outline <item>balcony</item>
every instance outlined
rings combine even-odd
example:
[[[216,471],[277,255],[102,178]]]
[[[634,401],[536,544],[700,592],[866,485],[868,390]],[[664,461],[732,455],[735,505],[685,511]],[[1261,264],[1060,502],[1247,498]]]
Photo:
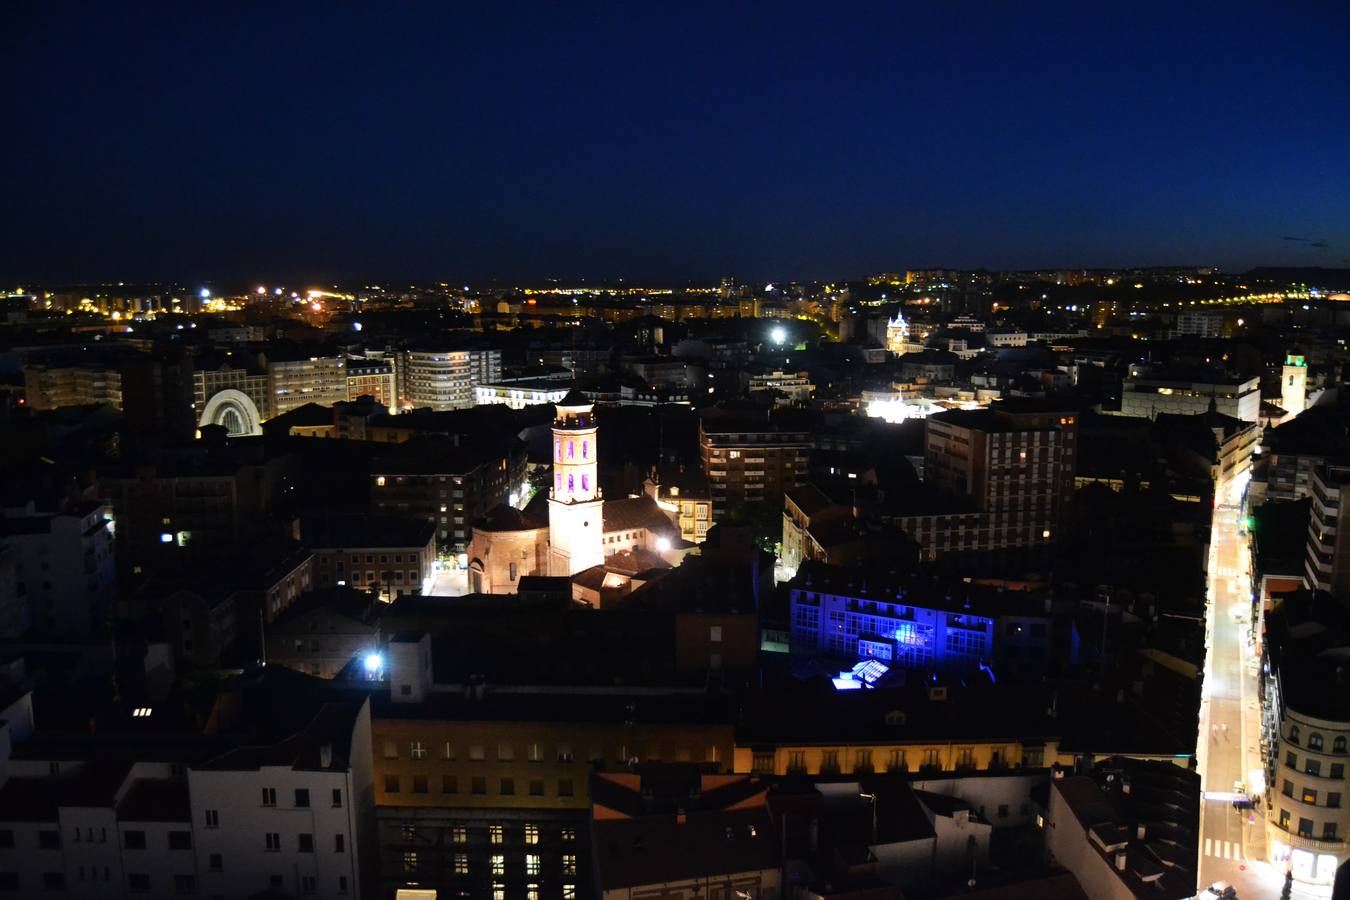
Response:
[[[1344,836],[1329,840],[1319,838],[1300,835],[1290,829],[1282,827],[1277,821],[1272,819],[1268,823],[1272,835],[1292,848],[1322,853],[1341,854],[1347,850],[1347,840]]]

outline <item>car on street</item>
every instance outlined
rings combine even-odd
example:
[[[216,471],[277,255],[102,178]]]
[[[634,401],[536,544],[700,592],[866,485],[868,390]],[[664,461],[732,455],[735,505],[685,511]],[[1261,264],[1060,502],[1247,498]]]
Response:
[[[1208,895],[1219,900],[1236,900],[1237,896],[1236,890],[1230,883],[1223,881],[1219,881],[1212,884],[1208,889]]]

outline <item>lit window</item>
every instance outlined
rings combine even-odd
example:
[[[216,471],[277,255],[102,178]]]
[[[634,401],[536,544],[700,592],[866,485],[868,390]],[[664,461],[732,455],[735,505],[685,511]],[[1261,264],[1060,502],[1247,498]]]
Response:
[[[538,844],[540,836],[538,826],[534,824],[528,824],[524,826],[524,840],[526,844]]]
[[[538,876],[541,868],[541,859],[539,854],[526,854],[526,874],[530,876]]]
[[[386,480],[385,476],[378,476],[376,480],[377,486],[382,487],[386,486]]]
[[[501,854],[495,854],[491,856],[491,875],[505,875],[505,857]]]
[[[489,825],[489,839],[491,844],[502,844],[504,840],[504,830],[502,825],[499,824]]]

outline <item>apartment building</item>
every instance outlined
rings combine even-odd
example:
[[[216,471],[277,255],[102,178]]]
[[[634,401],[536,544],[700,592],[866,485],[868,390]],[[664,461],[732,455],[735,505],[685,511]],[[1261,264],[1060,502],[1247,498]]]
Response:
[[[1005,401],[983,410],[951,410],[931,416],[926,420],[925,455],[925,481],[948,494],[971,499],[977,510],[988,515],[987,533],[979,535],[976,550],[1035,547],[1055,541],[1067,503],[1073,490],[1077,450],[1075,413],[1050,409],[1031,402]]]
[[[266,367],[270,409],[262,412],[268,418],[286,413],[310,403],[328,406],[349,399],[347,360],[342,354],[320,355],[306,355],[308,351],[295,348],[268,349],[260,356]]]
[[[1132,366],[1130,373],[1123,381],[1120,414],[1150,418],[1162,412],[1189,414],[1204,413],[1213,403],[1219,412],[1246,422],[1258,423],[1260,411],[1260,379],[1255,377],[1245,379],[1212,373],[1191,373],[1154,370],[1141,366]]]
[[[159,710],[149,706],[124,710],[121,721],[100,717],[110,736],[101,746],[69,734],[37,734],[38,740],[16,743],[0,778],[0,891],[23,897],[139,898],[177,896],[210,900],[276,893],[319,900],[347,900],[370,895],[363,866],[372,857],[369,705],[360,694],[345,702],[322,703],[297,729],[276,725],[295,716],[295,709],[267,714],[272,723],[250,741],[224,735],[167,734],[154,722]]]
[[[1350,598],[1350,533],[1340,527],[1341,513],[1350,508],[1350,467],[1328,464],[1313,470],[1311,482],[1311,514],[1309,519],[1305,565],[1305,582],[1309,588],[1327,592],[1341,599]]]
[[[464,409],[476,405],[477,401],[475,390],[478,386],[495,382],[501,379],[501,351],[496,349],[447,349],[407,350],[403,356],[403,398],[405,407],[439,410]]]
[[[791,641],[794,651],[829,655],[850,661],[876,659],[895,667],[945,671],[988,669],[1005,658],[1017,665],[1044,665],[1051,657],[1052,620],[1041,596],[1005,594],[983,586],[961,585],[955,592],[951,584],[924,579],[900,577],[885,571],[851,569],[806,561],[789,584]]]
[[[322,589],[347,585],[364,590],[374,590],[387,601],[406,594],[419,594],[434,575],[437,525],[429,519],[410,516],[324,514],[303,517],[301,521],[301,541],[313,551],[315,562],[315,586]]]
[[[710,485],[701,472],[681,467],[655,470],[644,482],[644,493],[654,499],[660,509],[673,519],[680,529],[680,535],[683,540],[694,544],[703,543],[713,518]]]
[[[352,356],[347,358],[346,376],[347,380],[347,399],[353,401],[363,396],[371,396],[376,403],[393,412],[399,411],[398,375],[395,357],[376,357]]]
[[[588,828],[591,772],[624,771],[645,760],[695,761],[724,772],[732,757],[732,731],[721,713],[711,713],[707,697],[697,694],[552,689],[495,693],[490,686],[432,684],[430,638],[389,644],[389,695],[376,698],[373,730],[382,891],[390,893],[404,887],[437,890],[438,896],[576,898],[593,896],[592,845]]]
[[[777,427],[767,420],[735,420],[705,417],[701,420],[699,436],[701,463],[711,489],[714,516],[720,518],[733,505],[764,502],[775,508],[781,504],[784,491],[804,480],[809,470],[812,442],[811,434],[804,430]]]
[[[106,633],[116,598],[116,563],[112,527],[112,510],[108,504],[93,500],[85,500],[53,510],[40,510],[35,502],[5,509],[0,520],[0,539],[8,544],[13,555],[15,596],[23,598],[19,617],[24,626],[46,637],[83,638]]]
[[[1265,820],[1267,859],[1281,871],[1291,871],[1298,882],[1331,885],[1339,868],[1350,859],[1350,782],[1347,778],[1350,752],[1350,690],[1343,664],[1345,648],[1319,650],[1328,645],[1326,626],[1319,626],[1305,647],[1291,630],[1297,620],[1314,613],[1342,635],[1346,620],[1343,607],[1332,612],[1311,607],[1293,614],[1292,606],[1274,616],[1269,676],[1264,681],[1266,733],[1262,741],[1266,763],[1268,813]]]
[[[122,375],[115,365],[92,362],[34,363],[23,367],[25,403],[32,410],[48,410],[71,406],[98,404],[107,404],[120,409],[122,405]]]
[[[372,463],[372,511],[378,514],[417,518],[435,523],[438,549],[463,553],[472,537],[472,523],[498,505],[509,502],[513,492],[519,492],[526,479],[527,455],[524,444],[514,438],[494,439],[483,436],[479,438],[422,438],[406,441]]]

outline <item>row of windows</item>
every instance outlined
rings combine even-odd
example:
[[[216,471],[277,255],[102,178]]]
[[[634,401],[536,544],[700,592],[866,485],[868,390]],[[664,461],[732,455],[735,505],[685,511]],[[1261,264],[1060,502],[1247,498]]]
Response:
[[[1311,819],[1300,816],[1297,827],[1297,834],[1306,838],[1319,837],[1323,840],[1339,841],[1338,825],[1335,821],[1324,822],[1320,837],[1314,833],[1315,823]],[[1279,821],[1280,827],[1286,830],[1290,830],[1291,822],[1291,816],[1288,810],[1279,809]]]
[[[1317,732],[1311,732],[1308,737],[1307,744],[1308,750],[1321,751],[1324,747],[1324,736]],[[1347,738],[1343,734],[1334,738],[1332,744],[1332,753],[1347,753]],[[1288,741],[1296,745],[1300,744],[1300,728],[1297,724],[1289,726]]]
[[[417,740],[408,742],[408,758],[417,761],[431,760],[433,751],[444,761],[454,761],[458,759],[459,748],[452,742],[447,741],[434,748],[426,742]],[[503,741],[495,746],[495,761],[510,762],[517,760],[517,745]],[[544,763],[546,755],[544,743],[532,742],[525,745],[525,759],[530,762]],[[575,755],[571,743],[558,743],[552,758],[559,763],[575,763]],[[469,744],[465,758],[470,761],[487,761],[487,747],[483,744]],[[397,760],[400,755],[399,743],[393,740],[383,740],[382,755],[385,760]],[[614,759],[623,762],[629,760],[638,748],[621,744],[615,747]],[[722,625],[709,626],[709,642],[716,643],[723,641]],[[587,761],[601,761],[606,758],[600,746],[590,746]],[[688,747],[677,749],[677,761],[690,761],[693,755]],[[718,761],[720,751],[715,744],[707,749],[706,761]],[[335,805],[340,805],[340,793],[335,791]]]
[[[441,794],[456,794],[461,790],[457,775],[442,775],[439,784]],[[415,775],[410,778],[410,792],[414,794],[428,794],[430,782],[427,775]],[[497,795],[512,796],[517,794],[515,778],[505,777],[496,780]],[[473,795],[486,795],[488,791],[488,779],[484,776],[472,776],[469,780],[469,793]],[[403,779],[398,775],[386,774],[383,781],[385,792],[390,794],[402,792]],[[573,779],[557,779],[555,797],[571,797],[575,795]],[[536,797],[546,796],[544,779],[529,779],[526,784],[528,795]]]
[[[1283,780],[1282,791],[1283,795],[1292,798],[1296,796],[1305,804],[1317,805],[1319,798],[1319,790],[1304,785],[1301,794],[1295,795],[1292,780]],[[1323,796],[1324,804],[1327,808],[1341,808],[1341,792],[1326,792]]]
[[[490,844],[499,845],[506,843],[508,827],[500,822],[487,825],[487,835]],[[522,842],[528,845],[536,845],[540,843],[542,831],[538,824],[526,823],[521,830]],[[457,824],[450,827],[450,841],[454,844],[465,844],[469,842],[470,826],[463,824]],[[418,826],[414,823],[404,823],[400,829],[401,838],[406,843],[412,843],[418,840]],[[571,826],[562,826],[558,832],[558,839],[564,843],[575,843],[577,834],[576,829]]]
[[[1322,764],[1320,760],[1304,757],[1305,768],[1303,770],[1307,775],[1322,776]],[[1345,767],[1343,763],[1331,763],[1329,767],[1328,776],[1333,779],[1343,779],[1345,774]],[[1285,763],[1289,768],[1298,770],[1297,755],[1292,751],[1287,751]]]
[[[522,865],[525,875],[529,877],[539,877],[543,870],[542,859],[539,854],[528,853],[517,863],[513,863],[513,868],[517,865]],[[418,851],[405,851],[402,856],[403,872],[405,876],[416,876],[424,860]],[[457,853],[452,855],[450,863],[454,875],[472,875],[469,854]],[[575,854],[563,854],[559,861],[559,873],[565,877],[574,877],[577,873],[577,858]],[[494,854],[489,857],[489,873],[494,876],[503,876],[507,874],[507,858],[505,854]]]
[[[807,750],[792,750],[787,752],[786,768],[789,773],[804,774],[823,774],[840,773],[841,759],[848,758],[852,763],[852,772],[863,773],[875,771],[880,764],[888,771],[906,772],[912,764],[922,769],[943,769],[942,750],[937,748],[927,748],[920,750],[893,748],[886,751],[875,751],[869,748],[856,749],[842,757],[839,749],[830,748],[820,751],[820,762],[817,772],[808,772]],[[775,770],[777,756],[774,751],[758,751],[753,754],[752,766],[754,772],[771,775]],[[953,750],[952,763],[954,769],[972,769],[976,767],[975,747],[958,747]],[[1021,760],[1023,765],[1029,768],[1039,768],[1044,764],[1043,750],[1039,748],[1023,748]],[[990,753],[990,769],[998,769],[1009,760],[1003,749],[992,749]]]
[[[311,804],[310,790],[298,788],[293,792],[293,806],[297,808],[308,808]],[[277,807],[277,788],[262,788],[262,806]],[[343,804],[343,797],[342,790],[336,788],[331,790],[330,803],[332,808],[341,808]],[[218,810],[206,810],[207,827],[219,827],[219,821]]]

